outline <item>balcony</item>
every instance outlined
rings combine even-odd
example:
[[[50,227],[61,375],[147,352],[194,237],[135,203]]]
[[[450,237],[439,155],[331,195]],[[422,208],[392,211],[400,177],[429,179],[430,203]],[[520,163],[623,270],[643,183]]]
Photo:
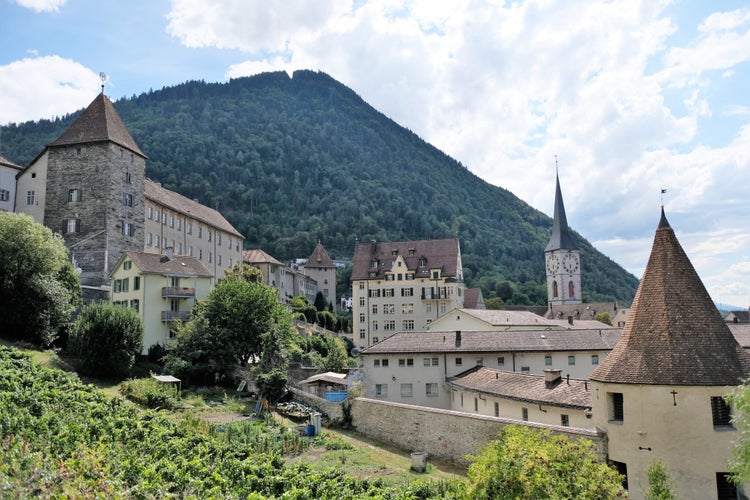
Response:
[[[162,287],[162,298],[195,298],[195,288],[177,287]]]
[[[161,322],[184,322],[189,320],[190,315],[190,311],[161,311]]]

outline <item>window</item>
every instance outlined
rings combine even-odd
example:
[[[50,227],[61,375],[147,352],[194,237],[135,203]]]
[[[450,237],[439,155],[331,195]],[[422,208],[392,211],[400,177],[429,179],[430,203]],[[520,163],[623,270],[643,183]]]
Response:
[[[77,189],[69,189],[68,192],[68,202],[76,202],[80,201],[81,197],[80,196],[80,190],[76,188]]]
[[[426,396],[429,397],[437,397],[438,395],[438,384],[436,383],[426,383]]]
[[[202,227],[199,226],[198,229],[198,237],[202,239]]]
[[[378,329],[378,321],[374,320],[372,323],[372,329],[373,331],[377,331]]]
[[[163,210],[162,212],[162,217],[161,222],[162,224],[166,224],[167,220],[167,215]]]
[[[183,246],[182,242],[179,242],[178,245],[177,253],[180,255],[184,254],[183,253]]]
[[[545,366],[551,366],[552,364],[552,356],[550,355],[545,355],[544,362],[545,362]]]
[[[148,232],[146,236],[146,241],[147,245],[152,246],[153,242],[153,237],[152,233]]]
[[[218,233],[217,234],[217,245],[219,245],[219,247],[222,243],[222,235]]]
[[[122,291],[122,280],[116,279],[113,284],[113,291],[114,293],[118,293]]]
[[[372,314],[377,314],[378,312],[378,308],[377,304],[373,304],[372,307]],[[364,297],[360,298],[361,306],[364,306]]]
[[[365,331],[364,329],[360,329],[359,334],[360,339],[364,339],[365,337]]]
[[[360,307],[364,307],[365,305],[365,299],[364,297],[360,297],[359,300],[359,305]]]
[[[394,295],[394,289],[392,288],[387,288],[383,290],[383,296],[386,297],[393,297]]]
[[[209,230],[208,233],[208,241],[211,242],[212,240],[212,231]]]
[[[434,357],[432,358],[431,359],[431,365],[434,366],[439,366],[439,359],[440,358]]]
[[[127,184],[131,184],[131,174],[128,172],[126,172],[125,175],[125,181]],[[131,157],[131,163],[132,161],[132,155]]]
[[[154,238],[154,246],[158,248],[160,245],[160,237],[159,235],[155,235]]]
[[[380,367],[380,359],[374,359],[373,362],[373,366],[376,367]]]
[[[62,228],[63,234],[70,233],[75,233],[80,232],[80,219],[68,219],[63,221]]]
[[[521,368],[521,372],[524,373],[529,373],[530,371],[530,367],[528,366],[522,366]]]
[[[131,223],[126,221],[122,221],[122,234],[126,236],[134,236],[135,230],[135,226]]]
[[[403,289],[402,290],[402,296],[406,297],[410,297],[413,296],[413,288],[405,288]]]
[[[623,477],[623,488],[628,491],[628,484],[627,465],[622,462],[613,461],[609,461],[610,465]]]
[[[149,206],[147,209],[147,215],[148,219],[153,219],[153,207]]]
[[[717,499],[722,500],[732,500],[740,498],[744,498],[744,494],[742,497],[738,495],[737,487],[731,479],[732,475],[726,472],[716,472],[717,495]]]
[[[394,331],[395,329],[395,320],[387,320],[385,321],[384,322],[384,330],[389,331]]]
[[[366,321],[365,320],[365,313],[360,313],[359,317],[359,321],[362,322]]]
[[[177,231],[181,231],[181,219],[178,218],[176,221],[176,227]]]
[[[504,356],[500,357],[498,357],[497,360],[498,366],[504,366]]]
[[[575,365],[575,356],[573,355],[569,356],[568,357],[568,365]]]
[[[440,313],[441,315],[446,313],[446,305],[445,303],[441,303],[440,306]]]
[[[35,203],[35,191],[31,190],[27,192],[27,196],[26,201],[27,205],[34,205]]]
[[[499,417],[500,415],[500,411],[499,404],[500,403],[496,402],[494,404],[494,415],[495,417]]]
[[[415,325],[414,320],[403,320],[402,323],[402,329],[405,330],[414,330]]]
[[[381,365],[383,366],[381,367],[388,367],[389,365],[389,360],[387,359],[382,359]]]
[[[430,358],[423,358],[423,366],[430,366]]]
[[[609,421],[614,422],[620,422],[624,421],[624,402],[622,393],[607,393],[607,397],[608,411]]]
[[[714,428],[732,428],[731,415],[731,409],[722,396],[714,396],[710,398],[713,423]]]
[[[404,398],[409,398],[413,396],[413,385],[410,383],[404,383],[400,385],[401,397]]]
[[[377,384],[376,383],[375,388],[376,397],[387,397],[388,393],[388,385],[386,384]]]
[[[425,307],[425,312],[429,314],[430,312],[431,314],[432,305],[430,304],[426,304]]]
[[[130,307],[136,311],[139,311],[139,299],[134,299],[130,301]]]
[[[402,304],[402,314],[413,314],[414,312],[414,306],[413,302],[408,304]]]
[[[9,196],[10,192],[8,190],[4,189],[0,189],[0,201],[9,201]]]
[[[478,398],[475,397],[474,400],[474,411],[477,412],[478,412]]]
[[[217,259],[217,263],[220,267],[222,264],[222,255],[220,254],[219,253]]]
[[[132,261],[131,261],[128,260],[123,263],[123,269],[126,270],[130,270],[132,267]]]
[[[561,414],[561,425],[565,427],[569,427],[569,415],[565,414]]]
[[[395,314],[395,304],[384,304],[383,307],[383,314]]]
[[[140,276],[135,276],[134,279],[133,290],[139,290],[140,288]]]
[[[154,220],[158,222],[159,222],[160,218],[160,212],[157,208],[154,213]]]
[[[524,408],[526,407],[522,408],[522,420],[524,421],[528,421],[528,408]]]
[[[377,343],[379,342],[379,338],[377,337],[373,337],[373,343]]]
[[[413,358],[407,358],[407,367],[409,367],[414,365],[414,361]]]
[[[595,354],[594,353],[591,357],[591,361],[592,365],[598,365],[599,363],[599,356]]]
[[[133,195],[131,194],[125,193],[123,196],[123,202],[124,206],[132,207],[133,205]]]
[[[213,259],[212,252],[209,252],[208,257],[208,262],[211,263],[213,262]]]
[[[455,358],[455,365],[458,366],[462,366],[462,358]]]
[[[187,229],[186,227],[187,234],[192,235],[192,224],[191,222],[187,222]]]
[[[399,359],[398,362],[399,367],[405,367],[405,359]]]
[[[129,278],[126,278],[122,279],[122,292],[128,292],[129,290]]]
[[[190,245],[188,247],[188,255],[192,257],[193,255],[193,247],[194,246]]]

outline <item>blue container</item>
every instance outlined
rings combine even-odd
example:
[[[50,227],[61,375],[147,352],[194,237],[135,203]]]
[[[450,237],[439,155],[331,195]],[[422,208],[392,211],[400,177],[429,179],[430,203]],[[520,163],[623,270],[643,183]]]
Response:
[[[308,424],[306,428],[306,435],[309,437],[313,437],[315,434],[315,426],[311,424]]]

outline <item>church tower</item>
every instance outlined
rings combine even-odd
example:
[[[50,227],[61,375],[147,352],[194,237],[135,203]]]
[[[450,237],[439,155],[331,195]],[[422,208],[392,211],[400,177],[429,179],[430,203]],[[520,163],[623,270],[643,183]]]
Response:
[[[580,253],[568,225],[560,187],[559,176],[556,175],[556,186],[552,233],[545,250],[545,257],[548,299],[549,305],[578,304],[582,302]]]

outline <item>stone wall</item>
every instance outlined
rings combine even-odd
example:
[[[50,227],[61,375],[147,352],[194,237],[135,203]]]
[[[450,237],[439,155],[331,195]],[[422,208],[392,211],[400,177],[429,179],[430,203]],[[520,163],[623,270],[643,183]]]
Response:
[[[341,421],[343,417],[343,405],[345,402],[338,403],[326,401],[325,399],[318,397],[314,395],[295,388],[290,389],[294,394],[296,399],[306,404],[307,405],[315,408],[326,414],[332,421]]]
[[[409,452],[419,451],[440,459],[450,461],[460,465],[469,465],[466,455],[475,453],[484,445],[496,437],[503,427],[510,424],[522,424],[537,428],[542,428],[574,438],[585,437],[595,442],[601,460],[606,456],[605,436],[594,431],[558,426],[554,426],[432,408],[388,402],[366,398],[357,398],[352,403],[352,423],[358,433],[395,446]]]

